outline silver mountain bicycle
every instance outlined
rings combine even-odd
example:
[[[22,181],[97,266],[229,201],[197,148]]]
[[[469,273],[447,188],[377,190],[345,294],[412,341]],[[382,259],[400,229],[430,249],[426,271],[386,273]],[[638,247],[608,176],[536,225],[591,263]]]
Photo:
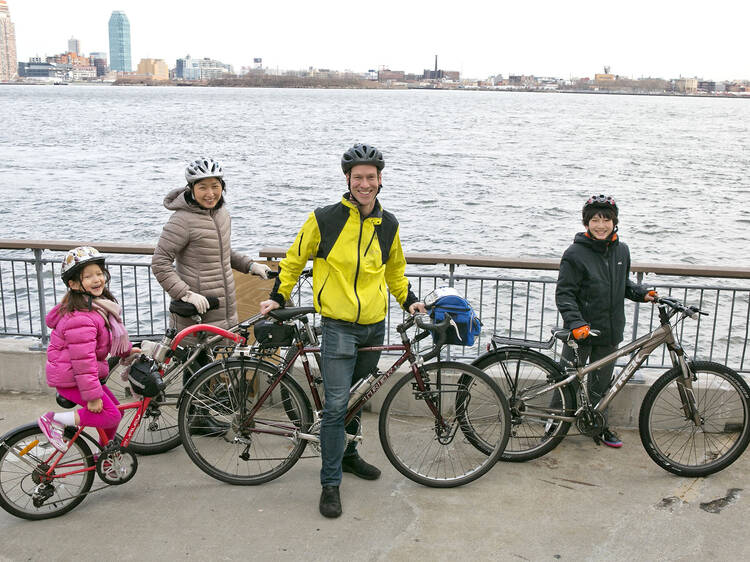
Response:
[[[639,413],[639,428],[641,440],[649,456],[665,470],[683,476],[703,476],[722,470],[738,459],[750,442],[750,388],[740,375],[726,366],[713,362],[687,360],[675,327],[688,317],[693,318],[706,313],[693,306],[687,307],[675,299],[662,297],[657,299],[660,324],[655,330],[620,348],[603,358],[586,366],[579,366],[577,346],[569,330],[554,330],[552,338],[546,342],[493,336],[491,350],[471,363],[488,373],[500,386],[508,399],[511,412],[511,435],[501,459],[507,461],[524,461],[539,457],[554,449],[563,439],[573,423],[582,434],[594,437],[600,434],[605,424],[603,412],[652,352],[665,343],[674,366],[655,381],[645,396]],[[615,377],[609,390],[595,405],[591,403],[583,380],[590,372],[631,354],[628,362]],[[565,368],[537,349],[552,349],[556,337],[575,349],[575,364]]]

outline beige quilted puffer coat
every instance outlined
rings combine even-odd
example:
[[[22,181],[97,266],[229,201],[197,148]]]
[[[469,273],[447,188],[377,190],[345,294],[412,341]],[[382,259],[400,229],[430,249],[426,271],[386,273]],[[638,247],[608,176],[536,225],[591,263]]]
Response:
[[[232,269],[248,274],[252,262],[250,258],[231,250],[231,219],[223,197],[219,207],[208,210],[186,200],[185,194],[190,192],[187,188],[178,188],[169,192],[164,200],[164,206],[174,212],[164,227],[152,259],[152,270],[157,280],[172,299],[180,300],[189,290],[207,297],[214,296],[220,300],[219,309],[208,311],[203,317],[203,322],[218,326],[226,329],[238,323],[234,280]],[[174,326],[178,331],[194,323],[191,319],[172,315],[176,321]]]

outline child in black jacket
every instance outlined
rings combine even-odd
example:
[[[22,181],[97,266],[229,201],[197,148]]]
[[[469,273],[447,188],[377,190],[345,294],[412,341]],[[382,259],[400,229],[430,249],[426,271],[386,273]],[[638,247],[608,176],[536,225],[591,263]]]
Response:
[[[657,294],[629,280],[630,256],[628,247],[617,236],[618,208],[614,198],[605,195],[591,196],[583,206],[582,217],[586,232],[577,233],[572,244],[565,251],[561,260],[556,291],[556,305],[563,319],[565,329],[570,329],[579,346],[579,355],[583,365],[588,360],[594,362],[614,351],[622,340],[625,323],[624,298],[639,302],[653,301]],[[614,367],[612,363],[590,374],[588,380],[588,392],[592,403],[596,404],[609,388]],[[607,427],[607,417],[605,413],[604,427],[600,439],[609,447],[622,447],[622,440]],[[565,345],[562,356],[564,362],[573,360],[573,351]],[[588,337],[591,329],[599,330],[600,336]]]

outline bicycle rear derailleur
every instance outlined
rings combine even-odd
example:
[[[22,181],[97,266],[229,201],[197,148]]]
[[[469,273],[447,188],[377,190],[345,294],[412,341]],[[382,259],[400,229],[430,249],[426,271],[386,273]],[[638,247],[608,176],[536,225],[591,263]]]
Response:
[[[128,482],[135,474],[137,470],[138,464],[136,456],[125,448],[120,445],[119,438],[107,444],[101,452],[96,464],[96,470],[101,480],[110,485],[119,485]]]

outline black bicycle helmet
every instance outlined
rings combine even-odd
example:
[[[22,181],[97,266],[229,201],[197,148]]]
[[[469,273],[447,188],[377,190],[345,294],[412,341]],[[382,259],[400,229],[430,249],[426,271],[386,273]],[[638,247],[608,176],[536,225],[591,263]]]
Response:
[[[601,194],[599,195],[592,195],[585,203],[582,209],[582,214],[584,221],[588,211],[598,209],[610,209],[614,211],[615,217],[617,217],[619,213],[618,207],[614,198],[612,197]]]
[[[373,165],[377,168],[379,172],[384,168],[385,164],[382,153],[376,148],[371,145],[358,143],[346,151],[341,158],[341,166],[344,174],[347,175],[354,166],[364,164]]]

